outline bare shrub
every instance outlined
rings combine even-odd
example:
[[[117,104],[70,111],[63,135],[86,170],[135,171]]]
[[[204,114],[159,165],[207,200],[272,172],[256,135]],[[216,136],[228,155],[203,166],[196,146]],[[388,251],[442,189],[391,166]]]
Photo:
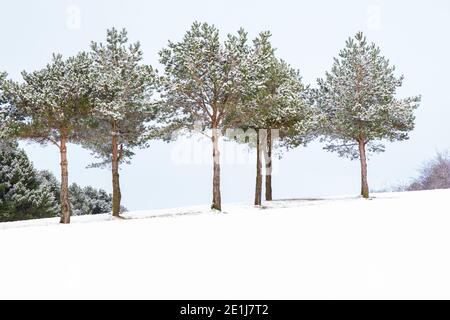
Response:
[[[408,186],[407,191],[425,190],[440,189],[446,189],[450,188],[450,154],[447,152],[443,153],[438,153],[435,158],[428,162],[422,167],[420,176],[415,180]]]

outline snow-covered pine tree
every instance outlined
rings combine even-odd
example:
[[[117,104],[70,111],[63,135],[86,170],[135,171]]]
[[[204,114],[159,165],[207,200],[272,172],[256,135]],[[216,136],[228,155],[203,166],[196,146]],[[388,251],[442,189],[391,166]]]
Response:
[[[107,213],[112,211],[112,195],[108,193],[102,189],[97,189],[91,186],[87,186],[83,188],[83,192],[85,196],[86,200],[88,204],[88,214],[98,214]],[[123,206],[121,206],[121,212],[125,212],[128,210]]]
[[[37,172],[23,150],[17,148],[17,144],[11,143],[9,148],[0,149],[0,222],[42,218],[51,217],[56,217],[59,211],[58,206],[58,202],[54,195],[48,186],[42,183]]]
[[[304,97],[306,89],[302,83],[299,72],[284,61],[276,58],[275,51],[270,42],[271,32],[262,32],[254,41],[253,47],[249,56],[248,68],[247,93],[245,101],[238,109],[235,123],[244,128],[251,128],[256,130],[256,145],[257,155],[255,197],[255,205],[261,205],[262,195],[262,158],[265,158],[266,170],[265,183],[266,181],[265,196],[266,200],[272,200],[272,159],[275,139],[278,138],[279,144],[288,147],[304,144],[312,137],[311,132],[314,128],[315,115],[311,106]],[[273,137],[272,130],[276,130],[278,137]]]
[[[211,129],[213,168],[213,192],[212,209],[221,211],[220,171],[220,153],[219,146],[220,130],[225,130],[224,120],[240,102],[246,88],[245,84],[247,56],[249,49],[247,43],[247,34],[241,28],[236,35],[229,34],[223,44],[219,37],[219,31],[215,26],[204,23],[195,22],[179,43],[169,42],[168,47],[160,51],[160,62],[165,66],[165,73],[161,80],[162,84],[161,98],[164,109],[164,114],[168,115],[165,120],[174,128],[193,130],[199,125],[203,128]]]
[[[73,213],[73,215],[91,215],[102,214],[111,212],[112,208],[112,196],[101,189],[96,189],[90,186],[83,188],[74,183],[69,188],[70,193],[71,197],[71,202]]]
[[[58,201],[61,197],[60,186],[60,182],[52,172],[48,170],[39,170],[38,173],[38,178],[41,184],[51,191],[54,196]],[[70,186],[69,189],[70,191]]]
[[[82,215],[91,215],[107,213],[111,212],[112,208],[112,195],[107,193],[104,189],[97,189],[91,186],[81,187],[74,183],[69,186],[70,202],[73,216]],[[53,174],[53,173],[47,170],[38,171],[38,177],[42,186],[43,186],[53,194],[56,200],[60,198],[60,184],[57,178]],[[126,211],[126,207],[122,207],[122,212]]]
[[[408,132],[414,128],[414,110],[419,106],[420,96],[410,97],[403,99],[396,99],[396,90],[402,85],[403,77],[396,77],[394,73],[395,67],[390,65],[389,60],[382,56],[378,47],[374,44],[369,44],[363,34],[359,31],[354,38],[349,38],[346,42],[346,46],[335,59],[331,71],[326,73],[325,79],[318,79],[319,88],[316,92],[316,99],[323,116],[323,132],[327,143],[326,150],[338,152],[339,156],[344,156],[353,159],[359,158],[361,163],[361,195],[365,198],[369,198],[369,191],[367,175],[367,159],[366,152],[381,152],[385,150],[381,140],[395,141],[408,139]]]
[[[4,93],[4,88],[6,81],[7,74],[3,72],[0,72],[0,116],[4,115],[5,109],[5,105],[7,101],[5,96]],[[0,123],[0,124],[4,124],[2,123],[4,122]]]
[[[68,186],[68,176],[67,143],[79,139],[79,135],[86,132],[84,120],[89,112],[90,106],[89,98],[91,83],[91,61],[88,55],[83,52],[76,56],[65,59],[59,54],[54,55],[52,61],[44,69],[30,73],[22,72],[24,82],[19,84],[9,80],[5,85],[5,93],[8,100],[17,110],[19,115],[15,121],[16,136],[20,138],[32,140],[39,143],[46,144],[51,143],[59,148],[61,160],[61,223],[70,223],[70,204]]]
[[[83,140],[83,145],[93,151],[96,156],[104,161],[98,165],[110,165],[112,170],[113,201],[112,216],[119,216],[121,209],[121,195],[119,175],[119,164],[129,160],[134,155],[131,149],[144,143],[143,138],[146,132],[146,124],[154,118],[154,108],[151,99],[155,83],[155,71],[149,66],[142,64],[142,52],[138,43],[127,46],[128,40],[126,29],[119,31],[113,28],[107,31],[106,44],[92,43],[92,57],[94,61],[94,75],[95,83],[93,93],[94,107],[92,118],[94,126],[91,130],[91,134]]]
[[[4,89],[6,86],[6,80],[7,74],[0,72],[0,150],[11,147],[11,138],[12,140],[11,133],[10,123],[11,117],[11,109],[9,104],[7,104],[7,99],[4,93]]]

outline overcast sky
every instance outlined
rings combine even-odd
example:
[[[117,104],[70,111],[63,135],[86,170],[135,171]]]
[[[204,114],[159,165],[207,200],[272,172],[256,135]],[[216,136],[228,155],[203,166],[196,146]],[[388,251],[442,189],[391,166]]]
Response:
[[[325,1],[260,1],[211,0],[195,1],[137,1],[99,0],[73,1],[49,0],[34,1],[16,0],[0,2],[1,26],[0,70],[7,71],[11,78],[19,80],[21,70],[32,71],[42,67],[50,60],[53,52],[59,52],[66,56],[88,49],[90,41],[104,41],[107,27],[127,28],[131,41],[140,41],[144,52],[145,62],[158,67],[158,52],[171,40],[179,40],[194,20],[215,24],[223,35],[244,27],[252,39],[259,31],[270,30],[273,34],[273,45],[278,48],[278,55],[300,70],[305,83],[315,86],[317,78],[330,68],[333,58],[344,45],[347,38],[362,30],[370,40],[379,45],[382,51],[405,77],[404,85],[398,93],[399,97],[421,94],[423,98],[421,106],[417,113],[416,127],[409,141],[389,144],[385,153],[372,156],[369,163],[369,183],[372,189],[379,189],[415,177],[423,161],[432,157],[436,151],[450,149],[450,80],[450,4],[449,0],[433,1],[363,1],[359,0]],[[121,175],[124,205],[134,210],[209,203],[211,196],[211,178],[210,147],[208,143],[194,139],[172,144],[156,142],[147,150],[138,151],[130,166],[124,166]],[[288,152],[276,164],[274,179],[274,197],[280,198],[359,194],[359,164],[322,150],[319,142]],[[228,143],[223,146],[222,197],[224,202],[251,202],[253,197],[255,168],[253,155],[245,149]],[[69,152],[70,180],[81,185],[91,185],[111,191],[109,170],[84,168],[94,160],[88,152],[76,146],[70,146]],[[59,176],[59,152],[52,146],[46,147],[26,145],[26,150],[38,169],[50,169]]]

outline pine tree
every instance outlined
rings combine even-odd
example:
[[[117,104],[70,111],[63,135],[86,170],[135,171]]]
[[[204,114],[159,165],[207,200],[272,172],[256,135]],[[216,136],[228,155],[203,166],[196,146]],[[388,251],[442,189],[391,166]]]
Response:
[[[7,100],[4,93],[4,88],[6,80],[7,74],[3,72],[0,72],[0,116],[4,116],[5,110],[5,105],[7,101]],[[2,123],[3,125],[3,122]]]
[[[414,128],[414,111],[420,104],[420,96],[401,99],[395,98],[397,88],[402,85],[403,77],[396,77],[394,73],[395,69],[386,58],[381,55],[380,50],[375,44],[369,44],[361,32],[353,38],[348,39],[345,47],[335,59],[331,71],[326,73],[325,79],[318,79],[319,88],[316,92],[316,99],[323,116],[323,132],[327,143],[326,150],[338,152],[339,156],[344,156],[353,159],[360,158],[361,168],[361,195],[365,198],[369,198],[369,191],[367,175],[367,152],[384,152],[384,146],[381,140],[395,141],[408,139],[408,132]]]
[[[90,109],[90,103],[89,99],[91,83],[91,61],[86,54],[82,53],[64,60],[61,55],[54,55],[52,61],[44,69],[30,73],[22,72],[24,82],[20,84],[9,81],[4,86],[7,99],[17,110],[19,116],[15,119],[16,123],[15,132],[19,138],[28,139],[44,144],[50,143],[56,146],[60,150],[61,164],[61,223],[70,223],[70,204],[68,186],[68,176],[67,143],[79,139],[80,134],[86,132],[84,120]]]
[[[275,51],[270,42],[271,32],[262,32],[254,41],[254,45],[249,57],[249,78],[246,82],[248,87],[245,101],[238,110],[237,122],[241,127],[254,129],[256,133],[256,143],[250,140],[250,144],[256,146],[257,159],[256,170],[255,205],[261,205],[262,195],[262,159],[265,158],[266,170],[266,192],[265,197],[268,201],[272,200],[272,160],[275,140],[279,139],[279,144],[288,147],[306,143],[312,135],[310,133],[314,127],[315,114],[309,103],[304,97],[306,89],[303,85],[298,71],[284,61],[276,58]]]
[[[219,37],[219,31],[215,26],[202,23],[195,22],[179,43],[169,42],[168,47],[160,51],[160,62],[165,66],[165,72],[162,78],[162,90],[161,95],[167,121],[172,128],[193,130],[198,126],[211,129],[211,134],[213,166],[213,192],[212,209],[221,211],[220,168],[220,154],[219,145],[220,131],[225,129],[225,118],[229,116],[241,101],[246,87],[245,82],[246,76],[248,48],[246,34],[241,28],[236,35],[229,34],[223,44]]]
[[[11,110],[10,105],[7,104],[7,99],[4,93],[4,89],[6,86],[6,81],[7,73],[0,73],[0,150],[10,147],[11,139],[10,128]]]
[[[73,215],[91,215],[102,214],[111,212],[112,208],[112,196],[108,194],[103,190],[100,189],[98,190],[90,186],[83,188],[74,183],[70,187],[69,189],[71,197],[71,202],[73,213]]]
[[[61,195],[60,182],[52,172],[48,170],[39,170],[38,173],[38,178],[40,182],[40,184],[46,187],[54,196],[57,200],[61,199]],[[70,186],[69,189],[70,191]]]
[[[107,32],[106,44],[91,43],[92,57],[94,61],[94,75],[95,83],[93,92],[94,108],[92,118],[94,125],[89,136],[83,140],[83,145],[93,151],[98,158],[102,159],[102,163],[93,166],[110,165],[112,171],[113,201],[112,216],[119,216],[121,208],[121,195],[119,175],[119,164],[129,160],[134,154],[132,149],[141,145],[144,141],[143,137],[146,132],[146,124],[154,118],[154,109],[150,99],[155,85],[155,73],[151,67],[142,64],[142,53],[138,42],[127,47],[128,39],[126,30],[119,31],[113,28]]]
[[[49,187],[42,183],[37,172],[23,150],[17,148],[17,143],[7,148],[0,150],[0,222],[53,217],[58,216],[58,202]]]
[[[83,187],[78,186],[76,183],[70,184],[69,190],[72,213],[73,216],[86,215],[91,215],[108,213],[112,211],[112,195],[107,193],[104,189],[97,189],[91,186]],[[46,170],[38,171],[38,177],[41,185],[43,186],[53,194],[56,200],[60,198],[60,188],[58,179],[54,176],[52,172]],[[126,207],[121,207],[122,212],[126,211]]]

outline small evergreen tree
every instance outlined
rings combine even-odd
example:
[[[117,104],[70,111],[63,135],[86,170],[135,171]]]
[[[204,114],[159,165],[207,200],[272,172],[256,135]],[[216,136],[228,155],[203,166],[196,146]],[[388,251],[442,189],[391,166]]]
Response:
[[[70,197],[72,212],[72,214],[76,216],[81,215],[91,215],[109,213],[112,211],[112,195],[107,193],[104,189],[97,189],[91,186],[88,186],[83,188],[74,183],[69,188]],[[60,189],[58,180],[50,171],[44,170],[39,172],[39,178],[42,184],[54,195],[56,199],[59,199]],[[126,211],[126,207],[121,207],[122,212]]]
[[[107,32],[106,44],[91,43],[92,57],[94,61],[94,76],[95,82],[92,95],[95,107],[92,114],[94,124],[88,137],[83,140],[83,145],[93,151],[102,162],[92,166],[112,166],[113,203],[112,212],[113,216],[119,216],[121,209],[121,193],[119,175],[119,164],[129,160],[134,154],[132,149],[143,144],[146,131],[146,124],[154,118],[154,109],[150,99],[155,85],[155,73],[151,67],[142,64],[142,53],[139,42],[127,47],[128,39],[126,30],[119,31],[113,28]]]
[[[17,110],[15,133],[20,138],[32,140],[44,144],[51,143],[59,148],[61,161],[61,223],[70,223],[70,204],[68,186],[68,176],[67,143],[79,139],[80,134],[86,132],[84,120],[90,109],[89,99],[91,83],[91,61],[86,54],[82,53],[64,60],[61,55],[54,55],[51,63],[41,70],[30,73],[22,72],[24,82],[20,84],[9,81],[4,85],[7,99]]]
[[[326,150],[338,152],[339,156],[344,156],[353,159],[359,158],[361,163],[361,195],[365,198],[369,198],[369,191],[367,175],[367,157],[366,152],[380,152],[385,150],[381,140],[395,141],[408,139],[408,132],[414,128],[414,111],[419,105],[420,97],[411,97],[404,99],[395,99],[396,90],[402,85],[403,77],[394,76],[395,67],[391,66],[388,60],[380,54],[380,49],[374,44],[369,44],[361,32],[353,38],[348,39],[345,47],[335,59],[331,71],[326,73],[325,79],[318,79],[319,88],[316,92],[316,99],[323,116],[323,132],[327,143]]]
[[[11,106],[7,103],[7,99],[4,92],[4,88],[6,88],[6,81],[7,73],[0,73],[0,149],[2,150],[6,148],[10,148],[13,138],[11,135],[11,114],[12,116]]]
[[[162,86],[161,98],[164,109],[165,120],[171,128],[178,128],[192,130],[198,127],[211,129],[211,134],[213,166],[213,192],[212,209],[221,211],[220,170],[220,153],[219,146],[220,130],[226,130],[225,120],[233,111],[241,101],[246,88],[245,81],[246,77],[248,48],[246,34],[241,28],[236,35],[229,35],[222,44],[220,40],[218,29],[212,25],[195,22],[179,43],[169,42],[168,47],[160,51],[160,62],[165,66],[165,73],[161,80]]]
[[[58,201],[58,203],[61,197],[60,182],[52,172],[48,170],[41,170],[39,171],[38,172],[38,180],[39,178],[41,184],[47,188],[54,196]],[[70,186],[69,189],[70,191]]]
[[[5,116],[6,109],[5,105],[7,101],[7,100],[4,94],[4,88],[6,81],[7,74],[3,72],[0,72],[0,119],[4,120],[3,119]],[[3,120],[0,124],[1,125],[3,125]]]
[[[58,216],[58,202],[54,196],[51,189],[40,180],[38,173],[33,167],[26,154],[23,150],[17,148],[16,144],[12,145],[8,148],[0,149],[0,222],[53,217]]]
[[[90,186],[82,188],[76,184],[72,184],[69,189],[71,197],[71,203],[74,216],[75,215],[94,215],[99,214],[110,213],[112,209],[112,196],[104,191],[100,189],[98,190]]]

